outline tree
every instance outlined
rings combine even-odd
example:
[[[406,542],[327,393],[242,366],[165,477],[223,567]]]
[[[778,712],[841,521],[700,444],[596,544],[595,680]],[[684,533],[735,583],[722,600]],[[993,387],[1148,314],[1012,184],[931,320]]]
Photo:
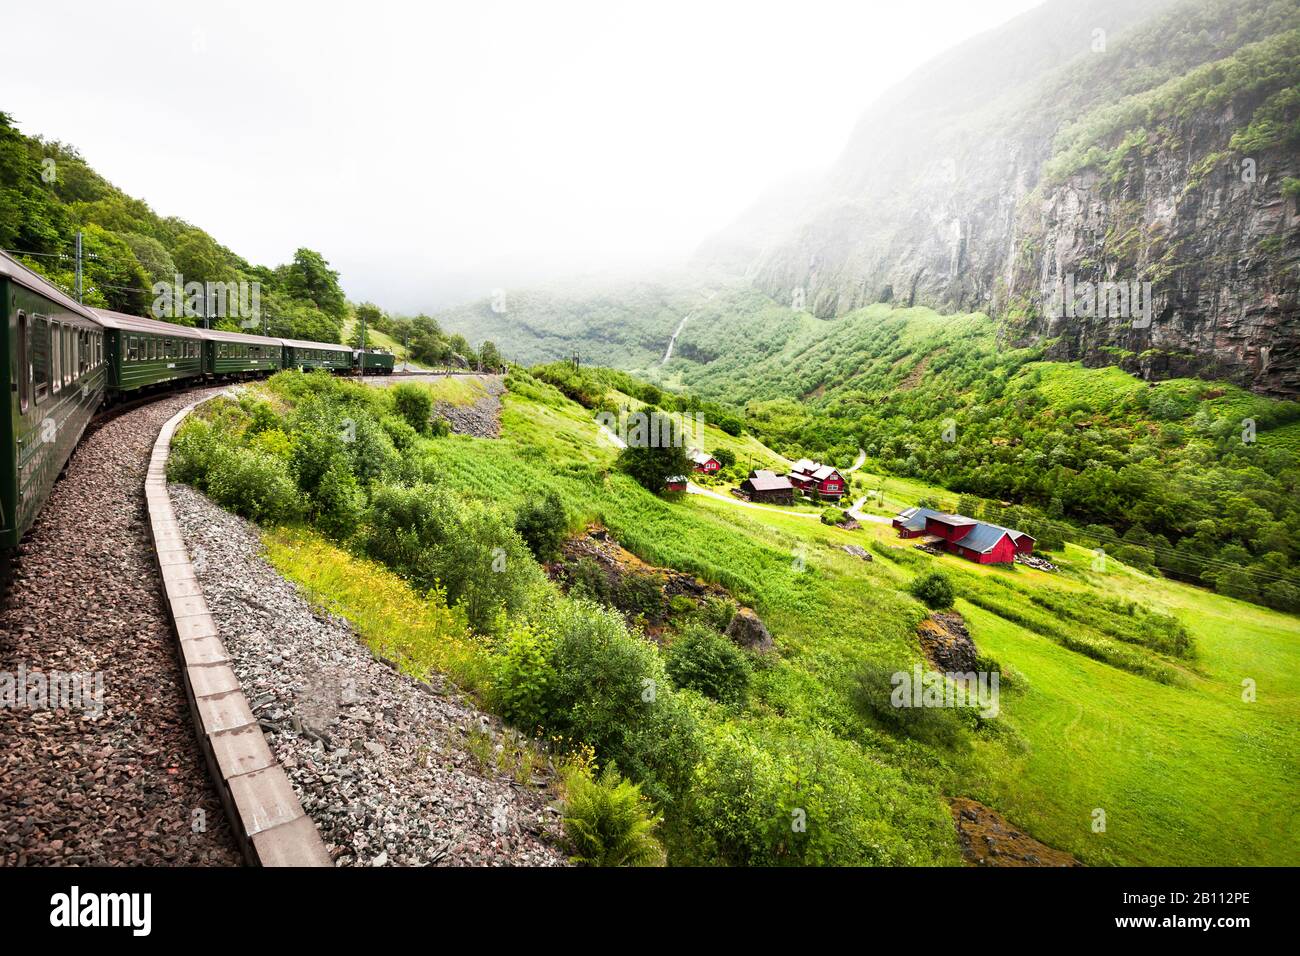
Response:
[[[493,369],[498,368],[503,364],[501,356],[497,348],[493,342],[489,340],[485,340],[480,346],[479,357],[481,365],[486,369]]]
[[[381,330],[384,324],[385,316],[381,309],[372,303],[367,302],[356,306],[355,311],[356,324],[349,344],[354,348],[373,347],[373,338],[371,333]],[[366,341],[362,342],[362,331],[364,327],[366,335]]]
[[[728,468],[734,465],[737,459],[735,453],[730,449],[723,447],[717,447],[711,453],[712,457],[717,460],[722,468]]]
[[[683,446],[670,441],[659,441],[655,439],[672,433],[664,413],[654,412],[649,417],[649,434],[636,441],[632,441],[620,452],[617,462],[619,468],[628,474],[649,491],[657,494],[664,490],[667,478],[688,475],[691,469],[691,463]]]
[[[282,281],[285,292],[296,299],[310,301],[320,311],[341,323],[347,312],[346,298],[338,282],[338,273],[330,269],[328,263],[321,254],[306,248],[301,248],[296,251],[292,264],[282,267]]]

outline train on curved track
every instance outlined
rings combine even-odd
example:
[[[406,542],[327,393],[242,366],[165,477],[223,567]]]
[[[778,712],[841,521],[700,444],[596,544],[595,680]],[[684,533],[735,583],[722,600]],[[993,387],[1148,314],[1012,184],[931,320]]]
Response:
[[[103,408],[155,391],[268,375],[283,369],[322,370],[338,373],[391,374],[395,365],[392,353],[355,349],[340,344],[296,340],[186,326],[89,307],[79,303],[6,254],[0,252],[0,315],[5,327],[0,343],[0,375],[9,398],[9,412],[0,419],[0,550],[14,548],[38,516],[50,492],[93,418]]]

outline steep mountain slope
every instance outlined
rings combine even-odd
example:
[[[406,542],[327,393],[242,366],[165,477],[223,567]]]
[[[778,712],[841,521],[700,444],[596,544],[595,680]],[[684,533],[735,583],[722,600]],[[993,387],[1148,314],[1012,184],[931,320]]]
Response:
[[[1151,377],[1191,374],[1223,376],[1262,391],[1286,395],[1300,393],[1300,331],[1295,320],[1300,283],[1300,230],[1296,178],[1300,173],[1300,8],[1288,0],[1186,0],[1180,3],[1056,0],[948,53],[887,94],[866,116],[796,230],[755,253],[748,270],[758,285],[784,303],[803,299],[817,316],[834,317],[873,302],[928,305],[944,311],[981,310],[1010,320],[1025,339],[1057,338],[1054,355],[1117,364]],[[1078,281],[1152,282],[1151,326],[1124,317],[1054,319],[1048,296],[1057,279],[1068,274]]]

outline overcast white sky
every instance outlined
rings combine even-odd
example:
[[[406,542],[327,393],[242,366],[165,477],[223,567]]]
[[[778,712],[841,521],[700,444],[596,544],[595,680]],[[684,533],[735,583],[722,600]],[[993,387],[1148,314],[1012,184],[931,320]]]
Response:
[[[777,180],[831,164],[870,100],[930,57],[1035,5],[1041,0],[735,1],[592,2],[310,3],[44,2],[7,5],[5,57],[0,58],[0,109],[13,114],[22,129],[75,144],[98,171],[163,214],[185,217],[255,263],[283,263],[300,244],[319,249],[340,272],[348,295],[398,309],[433,307],[451,285],[472,275],[475,295],[548,271],[562,273],[685,256]]]

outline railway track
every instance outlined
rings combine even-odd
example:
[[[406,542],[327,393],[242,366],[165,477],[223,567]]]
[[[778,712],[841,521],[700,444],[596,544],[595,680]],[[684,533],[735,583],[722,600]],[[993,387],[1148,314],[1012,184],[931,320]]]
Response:
[[[6,585],[0,593],[0,864],[7,865],[238,865],[243,859],[201,754],[185,696],[175,642],[163,602],[147,528],[143,484],[154,439],[165,420],[204,393],[222,391],[210,386],[160,395],[111,409],[96,417],[32,530],[8,561]],[[78,675],[83,693],[60,698],[47,692],[58,676]],[[4,698],[6,676],[11,688],[21,681],[26,696]]]

